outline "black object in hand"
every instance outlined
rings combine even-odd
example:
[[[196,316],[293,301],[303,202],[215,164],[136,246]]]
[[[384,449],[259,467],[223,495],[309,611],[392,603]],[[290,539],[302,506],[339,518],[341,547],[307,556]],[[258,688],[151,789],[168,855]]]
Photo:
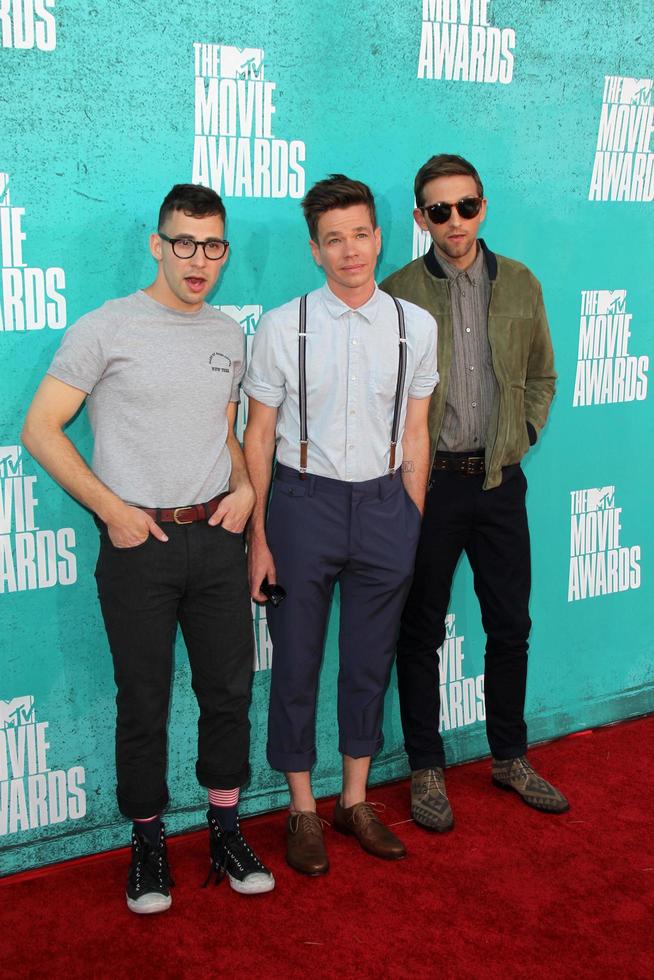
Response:
[[[261,584],[260,590],[272,604],[276,607],[280,605],[287,595],[286,591],[280,584],[271,584],[266,577]]]

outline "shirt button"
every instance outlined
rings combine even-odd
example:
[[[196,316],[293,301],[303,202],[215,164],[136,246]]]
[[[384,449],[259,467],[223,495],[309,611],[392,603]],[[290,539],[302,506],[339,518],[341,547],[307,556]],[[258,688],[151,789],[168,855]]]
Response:
[[[357,379],[355,375],[351,376],[351,378],[352,381],[356,381]]]
[[[472,365],[470,365],[469,369],[470,371],[474,371],[474,366]]]
[[[349,445],[348,448],[349,452],[350,451],[354,450],[354,445]]]
[[[349,412],[350,416],[354,416],[356,415],[356,411],[354,410],[352,410]]]
[[[468,334],[471,332],[471,328],[467,327],[465,329]]]
[[[473,402],[472,405],[473,408],[476,408],[477,406],[477,402]]]
[[[357,345],[358,341],[355,339],[352,340],[352,345],[355,346]]]

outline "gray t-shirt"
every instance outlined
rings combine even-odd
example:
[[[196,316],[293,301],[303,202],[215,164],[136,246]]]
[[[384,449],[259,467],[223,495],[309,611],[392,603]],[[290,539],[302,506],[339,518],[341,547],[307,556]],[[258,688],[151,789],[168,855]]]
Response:
[[[125,502],[150,507],[173,507],[207,501],[227,488],[232,465],[226,443],[228,429],[226,412],[229,401],[239,402],[239,385],[245,369],[245,339],[240,326],[207,303],[196,313],[178,312],[155,301],[141,290],[129,296],[108,302],[83,317],[68,329],[47,373],[87,393],[87,406],[94,437],[92,468],[95,474]]]

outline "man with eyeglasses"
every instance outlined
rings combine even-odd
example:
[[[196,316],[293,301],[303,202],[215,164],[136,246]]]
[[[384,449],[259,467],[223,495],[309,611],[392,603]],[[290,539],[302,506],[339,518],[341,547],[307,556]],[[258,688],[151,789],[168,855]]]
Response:
[[[429,252],[385,279],[380,288],[429,310],[439,323],[438,352],[440,382],[431,400],[429,419],[432,456],[431,473],[413,583],[402,617],[397,654],[398,684],[403,728],[411,772],[411,810],[414,821],[425,828],[441,832],[452,829],[453,817],[444,782],[445,753],[439,729],[440,709],[439,649],[445,638],[445,622],[454,572],[462,551],[468,554],[487,638],[485,664],[486,728],[492,755],[492,781],[499,787],[517,792],[525,803],[543,812],[560,813],[570,808],[564,796],[533,770],[526,758],[527,736],[524,713],[529,631],[530,545],[525,501],[526,481],[519,463],[546,422],[556,380],[549,330],[539,283],[524,265],[493,253],[476,235],[487,211],[482,183],[475,167],[458,155],[440,154],[429,159],[416,174],[414,219],[433,239]]]
[[[197,779],[209,792],[210,867],[244,895],[272,890],[275,879],[247,845],[239,829],[238,790],[249,778],[249,705],[253,665],[253,637],[243,531],[255,501],[234,427],[244,363],[244,335],[236,323],[206,303],[228,256],[224,205],[215,191],[196,185],[175,185],[162,203],[157,232],[150,236],[150,250],[158,268],[153,284],[122,299],[111,300],[70,327],[30,407],[22,435],[26,448],[67,491],[94,514],[101,536],[96,574],[99,598],[113,658],[117,695],[116,755],[118,807],[133,822],[132,857],[126,896],[129,909],[138,913],[157,913],[171,906],[170,879],[161,813],[167,804],[167,726],[175,633],[179,623],[188,651],[193,686],[199,705]],[[95,441],[90,469],[63,430],[86,400]]]

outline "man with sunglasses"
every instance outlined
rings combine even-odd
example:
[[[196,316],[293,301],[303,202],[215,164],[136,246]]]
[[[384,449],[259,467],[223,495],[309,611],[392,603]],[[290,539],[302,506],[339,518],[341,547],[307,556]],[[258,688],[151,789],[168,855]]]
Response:
[[[117,695],[116,755],[118,807],[133,822],[132,859],[126,894],[129,909],[140,914],[164,911],[171,903],[164,828],[159,816],[167,803],[167,726],[175,635],[178,623],[186,643],[199,709],[197,779],[208,790],[211,867],[244,895],[271,890],[274,879],[240,834],[237,808],[239,789],[248,779],[249,725],[248,716],[253,664],[253,638],[243,532],[255,500],[239,444],[233,431],[244,365],[244,338],[239,325],[206,303],[228,256],[224,205],[216,192],[197,185],[175,185],[161,204],[158,231],[150,236],[150,250],[158,269],[152,285],[87,314],[69,329],[30,407],[22,436],[27,449],[62,486],[94,514],[101,536],[96,574],[99,598],[113,658]],[[91,469],[62,430],[86,400],[95,441]]]
[[[487,209],[482,184],[475,167],[459,156],[442,154],[429,159],[416,174],[414,219],[433,239],[429,252],[388,277],[380,288],[429,310],[439,323],[438,352],[440,382],[432,398],[429,416],[432,466],[413,584],[403,613],[397,653],[398,684],[405,743],[412,772],[411,810],[414,820],[423,827],[442,832],[454,826],[444,780],[445,754],[439,729],[440,705],[438,651],[445,638],[445,622],[454,572],[462,551],[467,553],[486,631],[485,692],[487,734],[492,754],[492,783],[518,793],[525,803],[544,812],[559,813],[569,809],[565,797],[532,769],[526,758],[527,736],[524,714],[529,629],[530,547],[525,501],[526,481],[519,463],[545,424],[555,385],[552,345],[539,283],[524,265],[493,253],[477,235]]]

